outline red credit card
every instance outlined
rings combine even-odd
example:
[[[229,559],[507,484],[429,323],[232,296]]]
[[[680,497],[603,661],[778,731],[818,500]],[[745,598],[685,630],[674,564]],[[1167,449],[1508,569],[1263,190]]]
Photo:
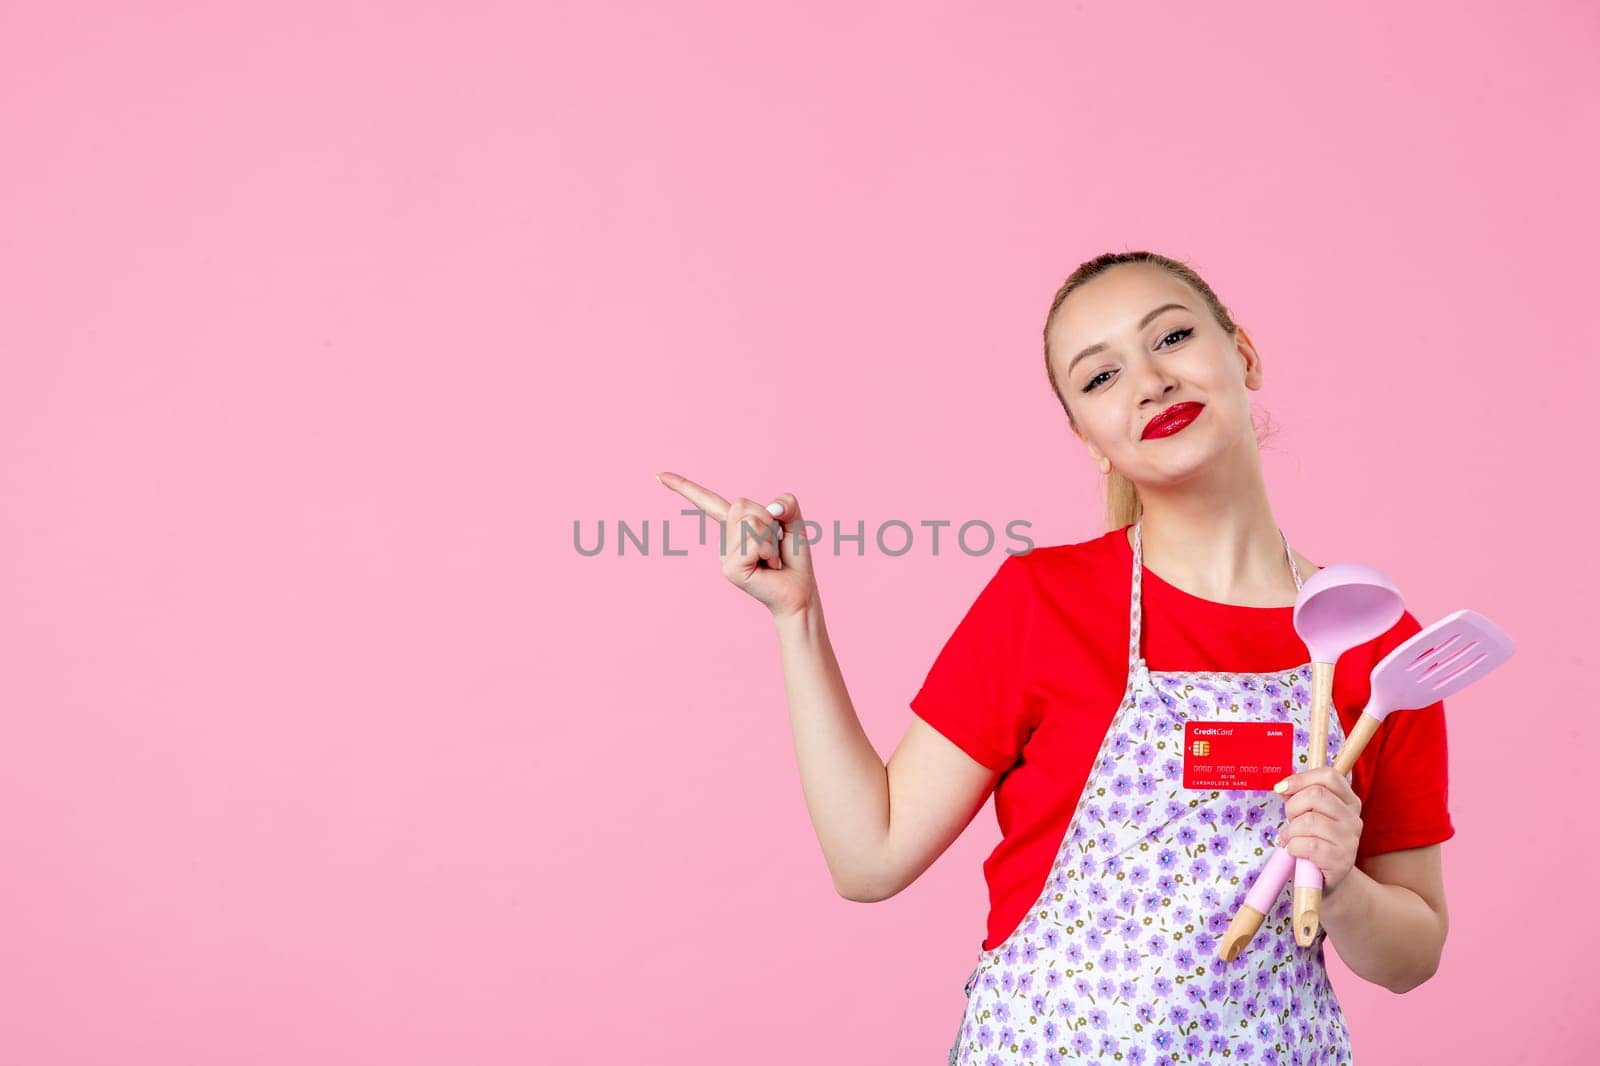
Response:
[[[1190,789],[1269,790],[1279,781],[1293,773],[1293,724],[1285,722],[1186,722],[1184,735],[1183,788]]]

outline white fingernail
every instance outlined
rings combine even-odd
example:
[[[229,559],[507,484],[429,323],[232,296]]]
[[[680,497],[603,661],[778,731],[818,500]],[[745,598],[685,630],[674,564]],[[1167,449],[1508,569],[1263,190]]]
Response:
[[[780,502],[775,501],[766,505],[766,509],[772,516],[777,517],[783,513],[784,505]]]

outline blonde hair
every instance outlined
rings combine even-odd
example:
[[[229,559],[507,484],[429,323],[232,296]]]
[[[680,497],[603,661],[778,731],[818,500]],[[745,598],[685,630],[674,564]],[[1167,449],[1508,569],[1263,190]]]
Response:
[[[1075,432],[1077,427],[1050,357],[1050,330],[1068,294],[1115,266],[1124,263],[1145,263],[1161,267],[1184,282],[1200,296],[1221,328],[1232,338],[1238,328],[1228,311],[1207,283],[1191,268],[1183,262],[1150,251],[1133,251],[1120,253],[1106,253],[1084,262],[1066,279],[1053,298],[1043,329],[1045,364],[1050,383]],[[1124,527],[1138,520],[1142,512],[1142,503],[1134,484],[1113,468],[1106,477],[1105,516],[1109,531]]]

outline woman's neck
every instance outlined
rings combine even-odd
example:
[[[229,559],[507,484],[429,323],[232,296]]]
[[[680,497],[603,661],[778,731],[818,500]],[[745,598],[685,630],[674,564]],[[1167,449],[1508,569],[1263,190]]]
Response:
[[[1219,468],[1205,484],[1194,478],[1180,485],[1141,489],[1141,548],[1144,564],[1168,583],[1203,599],[1243,606],[1281,606],[1293,602],[1296,588],[1279,528],[1273,516],[1258,463],[1236,466],[1231,476]]]

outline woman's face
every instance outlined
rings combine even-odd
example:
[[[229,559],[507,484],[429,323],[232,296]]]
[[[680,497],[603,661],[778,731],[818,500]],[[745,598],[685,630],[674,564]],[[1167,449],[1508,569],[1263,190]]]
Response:
[[[1246,390],[1261,388],[1261,363],[1242,326],[1232,338],[1219,326],[1198,294],[1164,269],[1143,263],[1118,264],[1073,292],[1061,306],[1050,330],[1050,360],[1077,432],[1098,464],[1102,457],[1137,486],[1175,484],[1206,468],[1214,459],[1255,440]],[[1166,409],[1185,401],[1204,405],[1186,428],[1170,435],[1143,437],[1146,427]]]

